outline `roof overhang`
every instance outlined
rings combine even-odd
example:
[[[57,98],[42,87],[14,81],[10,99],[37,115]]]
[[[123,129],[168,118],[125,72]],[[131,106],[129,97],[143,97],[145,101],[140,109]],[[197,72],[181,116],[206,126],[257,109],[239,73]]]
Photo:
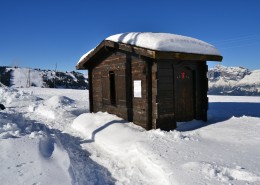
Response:
[[[78,70],[85,69],[89,69],[97,59],[101,56],[105,56],[112,52],[113,51],[122,51],[131,53],[137,55],[154,59],[183,60],[205,61],[217,61],[221,62],[223,58],[222,56],[218,55],[209,55],[203,54],[189,53],[179,52],[165,51],[161,51],[153,50],[149,49],[122,43],[108,40],[103,40],[99,45],[88,54],[84,57],[82,57],[76,66],[77,71]]]

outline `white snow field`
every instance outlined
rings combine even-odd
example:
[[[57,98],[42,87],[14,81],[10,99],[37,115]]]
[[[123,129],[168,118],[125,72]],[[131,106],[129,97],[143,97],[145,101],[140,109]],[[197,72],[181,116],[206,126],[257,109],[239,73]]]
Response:
[[[88,90],[75,90],[38,88],[20,89],[0,87],[0,103],[4,104],[6,109],[0,111],[0,185],[64,185],[68,184],[79,185],[133,184],[156,185],[200,185],[204,184],[213,185],[223,184],[228,185],[260,185],[260,97],[245,97],[209,96],[209,119],[207,123],[195,120],[190,122],[178,123],[178,127],[175,131],[167,132],[156,130],[147,131],[133,124],[107,113],[88,113]]]

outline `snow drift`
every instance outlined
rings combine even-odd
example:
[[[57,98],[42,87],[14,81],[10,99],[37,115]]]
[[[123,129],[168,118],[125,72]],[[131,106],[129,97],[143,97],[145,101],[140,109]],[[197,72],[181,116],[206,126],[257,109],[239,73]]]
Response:
[[[253,185],[260,185],[260,152],[259,148],[260,142],[260,97],[209,96],[209,119],[207,123],[196,121],[179,123],[176,130],[169,132],[158,130],[147,131],[116,116],[101,112],[95,113],[88,113],[88,90],[49,89],[31,88],[18,90],[6,87],[0,87],[0,102],[6,105],[6,110],[0,111],[0,184],[52,184],[56,185],[65,184],[81,185],[90,184],[164,184],[188,184],[209,184],[216,185],[220,184]]]

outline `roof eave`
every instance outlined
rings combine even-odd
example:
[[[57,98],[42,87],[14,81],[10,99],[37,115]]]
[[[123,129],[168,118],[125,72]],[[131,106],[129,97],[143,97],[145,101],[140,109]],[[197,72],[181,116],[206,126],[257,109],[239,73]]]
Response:
[[[156,52],[155,59],[168,59],[185,60],[189,60],[206,61],[219,61],[221,62],[223,58],[222,56],[218,55],[199,54],[191,53],[175,52],[157,51]]]
[[[76,69],[79,70],[83,70],[88,69],[88,65],[87,65],[93,56],[97,55],[95,54],[97,53],[105,46],[105,42],[103,40],[97,47],[84,58],[76,65]]]
[[[92,60],[93,57],[95,57],[95,55],[104,49],[108,51],[115,50],[119,50],[136,54],[137,55],[139,55],[151,58],[155,58],[155,51],[148,49],[134,46],[127,44],[115,42],[107,40],[103,40],[97,47],[76,65],[76,68],[77,70],[88,69]]]
[[[154,59],[168,59],[183,60],[187,60],[208,61],[222,61],[223,57],[219,55],[195,54],[193,53],[171,52],[169,51],[157,51],[145,48],[135,46],[127,44],[111,41],[107,40],[103,40],[98,46],[76,65],[76,69],[78,70],[87,69],[91,66],[93,59],[99,53],[103,50],[107,51],[114,50],[119,50],[132,53],[146,57]]]

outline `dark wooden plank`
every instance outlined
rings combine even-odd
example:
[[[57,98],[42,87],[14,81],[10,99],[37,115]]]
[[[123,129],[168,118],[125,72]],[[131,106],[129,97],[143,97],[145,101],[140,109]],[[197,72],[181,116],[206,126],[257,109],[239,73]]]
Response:
[[[175,76],[174,74],[175,82],[175,117],[176,121],[189,121],[193,119],[194,119],[194,113],[195,115],[194,108],[194,97],[195,99],[194,92],[194,78],[193,71],[189,69],[180,67],[176,68],[175,69]]]
[[[124,70],[119,70],[115,71],[116,75],[116,97],[118,104],[118,105],[125,106],[126,106],[126,90],[125,92],[126,86],[126,74],[125,76],[126,71],[123,69]]]
[[[147,84],[146,89],[147,93],[146,106],[147,113],[146,111],[147,120],[146,129],[150,130],[151,128],[152,130],[152,68],[153,62],[151,59],[150,61],[146,61],[146,73],[147,81],[146,79]]]
[[[130,45],[128,44],[121,43],[105,40],[105,43],[106,47],[109,47],[121,50],[135,54],[145,56],[150,58],[154,58],[155,52],[152,50],[151,50],[144,48],[139,47]]]
[[[223,57],[218,55],[210,55],[200,54],[186,53],[174,52],[170,52],[156,51],[155,54],[155,59],[166,59],[183,60],[193,60],[202,61],[222,61]]]
[[[92,70],[91,68],[88,72],[89,86],[89,111],[92,112],[93,112],[93,90],[92,75]]]
[[[102,76],[102,100],[103,104],[108,105],[110,105],[111,104],[110,99],[110,94],[109,79],[109,75],[107,71],[103,71]]]

